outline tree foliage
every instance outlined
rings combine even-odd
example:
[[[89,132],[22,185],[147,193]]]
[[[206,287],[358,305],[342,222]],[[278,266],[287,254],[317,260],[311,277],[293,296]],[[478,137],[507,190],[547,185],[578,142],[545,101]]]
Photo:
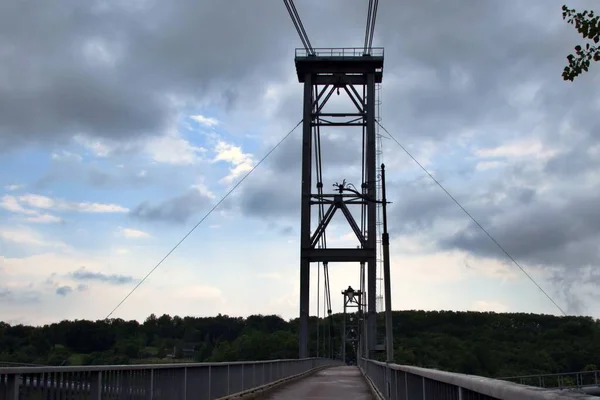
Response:
[[[298,353],[298,319],[287,321],[275,315],[254,315],[247,318],[232,317],[225,315],[203,318],[151,315],[143,323],[115,319],[92,322],[83,320],[68,321],[37,327],[0,323],[0,361],[58,365],[81,364],[118,364],[185,361],[209,362],[296,358]],[[600,363],[600,321],[587,317],[560,317],[530,314],[507,314],[441,311],[437,312],[404,311],[393,314],[396,363],[407,364],[486,376],[506,376],[591,370],[595,370]],[[311,317],[311,339],[309,345],[311,355],[315,357],[318,346],[321,356],[328,354],[326,342],[329,321]],[[333,315],[333,348],[335,355],[339,355],[342,315]],[[383,336],[385,328],[383,315],[378,315],[379,336]],[[318,328],[320,335],[320,344],[316,340]],[[194,352],[183,352],[191,346]]]
[[[563,19],[574,26],[584,39],[588,39],[597,45],[600,40],[600,16],[594,14],[594,11],[588,11],[578,12],[574,9],[570,9],[564,4],[562,10]],[[588,43],[584,46],[578,45],[574,47],[575,55],[571,54],[567,55],[568,64],[564,69],[562,75],[564,80],[572,81],[583,72],[588,71],[591,61],[600,61],[600,46]]]

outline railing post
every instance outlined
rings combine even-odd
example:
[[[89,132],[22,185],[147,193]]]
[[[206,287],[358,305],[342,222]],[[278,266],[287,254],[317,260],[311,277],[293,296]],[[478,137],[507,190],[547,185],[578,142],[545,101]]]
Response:
[[[386,369],[385,373],[386,389],[387,395],[387,399],[391,399],[391,368],[389,367],[389,363],[386,363],[386,365],[385,369]]]
[[[11,374],[7,376],[8,381],[7,384],[7,400],[18,400],[19,398],[19,390],[20,382],[21,378],[22,378],[20,374]]]
[[[230,364],[227,364],[227,395],[231,394],[230,393]]]
[[[211,399],[212,381],[212,369],[210,365],[208,367],[208,398]]]
[[[186,400],[187,398],[187,367],[184,367],[184,373],[183,371],[184,376],[183,381],[183,400]]]
[[[148,400],[153,400],[154,392],[154,369],[150,369],[150,384],[148,396],[147,395]]]
[[[458,386],[458,400],[463,400],[464,396],[463,398],[463,388],[460,386]]]
[[[425,400],[426,400],[426,390],[425,377],[422,377],[422,391],[423,395],[422,399]]]

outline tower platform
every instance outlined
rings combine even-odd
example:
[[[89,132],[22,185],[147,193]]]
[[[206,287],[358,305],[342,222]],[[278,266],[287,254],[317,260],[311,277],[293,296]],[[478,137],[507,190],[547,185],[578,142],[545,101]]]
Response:
[[[350,78],[352,81],[347,83],[360,85],[361,84],[366,84],[366,78],[365,74],[372,73],[375,69],[375,83],[381,83],[384,60],[384,48],[372,48],[370,54],[365,54],[363,48],[323,48],[313,49],[315,53],[311,54],[304,48],[297,48],[295,52],[295,64],[299,82],[304,82],[307,73],[313,73],[317,76],[315,84],[325,84],[330,83],[330,76],[337,74],[346,74],[346,79]]]

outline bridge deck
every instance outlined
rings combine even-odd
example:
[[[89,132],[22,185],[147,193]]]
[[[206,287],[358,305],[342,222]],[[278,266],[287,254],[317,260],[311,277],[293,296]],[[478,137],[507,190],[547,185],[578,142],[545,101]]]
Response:
[[[332,399],[364,400],[373,398],[370,390],[366,382],[358,368],[354,366],[343,366],[325,369],[299,381],[291,383],[266,395],[263,399],[270,399],[274,400],[283,399],[289,400],[300,399],[317,399],[321,400]]]

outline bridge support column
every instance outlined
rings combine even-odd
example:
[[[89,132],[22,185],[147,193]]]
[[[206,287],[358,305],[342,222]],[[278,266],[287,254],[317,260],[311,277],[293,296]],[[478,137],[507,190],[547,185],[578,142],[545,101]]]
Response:
[[[318,49],[310,54],[297,51],[295,61],[299,82],[304,83],[302,146],[300,256],[300,295],[299,354],[301,358],[309,357],[309,323],[310,263],[348,262],[363,263],[367,269],[367,309],[366,322],[367,326],[366,356],[374,358],[377,342],[376,316],[377,250],[377,182],[375,108],[375,85],[382,81],[383,49],[378,49],[378,54],[364,53],[363,49]],[[343,183],[323,182],[323,165],[321,155],[321,139],[333,126],[339,133],[342,126],[348,134],[348,141],[355,141],[362,151],[360,162],[361,177],[351,185],[347,185],[342,175],[339,179]],[[326,237],[327,226],[337,211],[342,213],[358,240],[359,245],[345,248],[328,248]],[[329,106],[329,101],[333,94],[348,96],[346,110]],[[336,185],[338,194],[324,189]],[[318,213],[311,213],[313,205],[318,209]],[[317,225],[311,230],[311,222]],[[322,159],[327,160],[327,154]]]
[[[299,333],[299,358],[308,358],[309,331],[310,279],[310,258],[303,255],[303,250],[310,248],[311,226],[311,193],[312,171],[312,127],[313,95],[312,74],[306,74],[304,81],[303,129],[302,132],[302,178],[301,189],[301,251],[300,274],[300,310]]]

